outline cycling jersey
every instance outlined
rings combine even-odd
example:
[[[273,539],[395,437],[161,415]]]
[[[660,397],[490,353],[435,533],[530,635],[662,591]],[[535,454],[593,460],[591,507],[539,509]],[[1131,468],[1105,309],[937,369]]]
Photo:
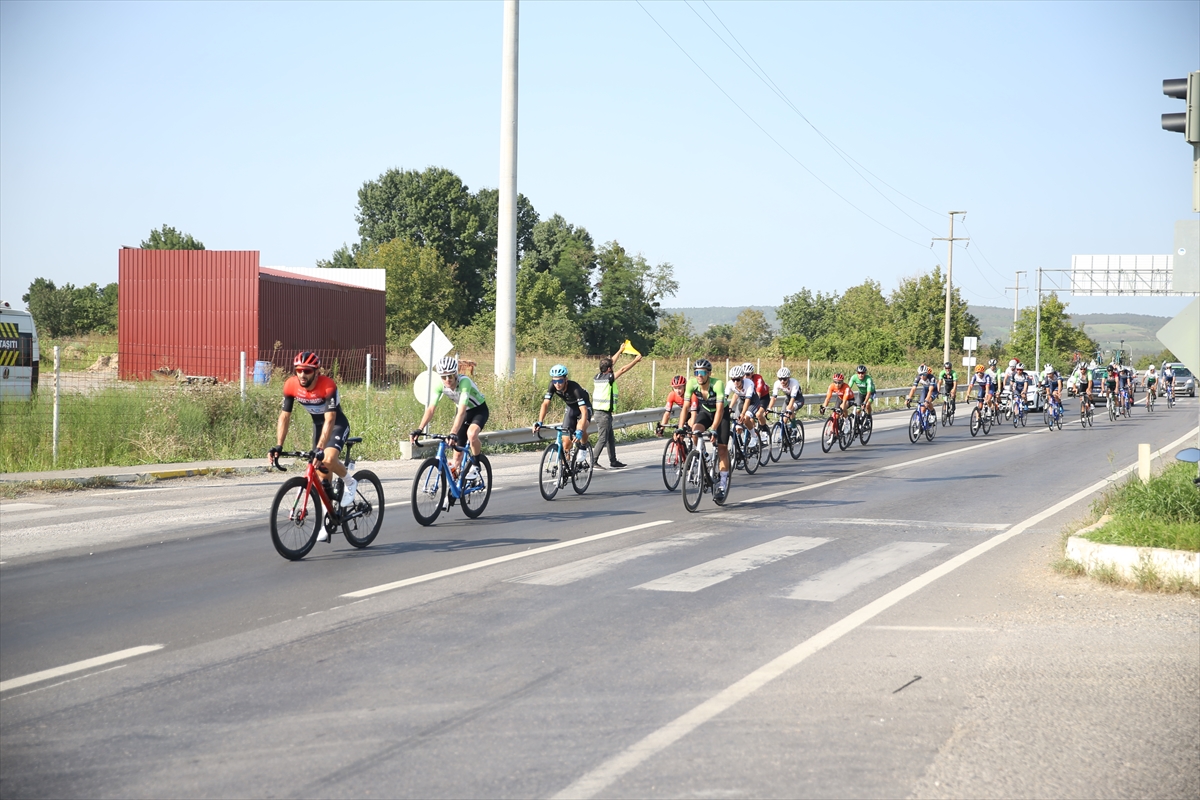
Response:
[[[803,395],[798,380],[794,378],[788,378],[786,385],[782,379],[776,381],[772,388],[773,396],[782,397],[789,401],[795,400],[798,404],[803,405]]]
[[[1042,386],[1050,392],[1060,391],[1062,387],[1062,379],[1058,376],[1053,378],[1046,378]]]
[[[678,390],[672,389],[666,399],[665,407],[667,412],[670,412],[677,406],[681,408],[684,406],[684,399]]]
[[[976,390],[977,397],[981,400],[985,398],[989,391],[994,391],[996,385],[994,379],[985,372],[980,374],[973,374],[967,391]]]
[[[432,404],[436,404],[443,395],[460,407],[465,407],[469,409],[473,409],[486,403],[486,398],[474,383],[472,379],[465,375],[458,375],[457,385],[454,389],[446,387],[444,383],[439,383],[435,388],[433,393]]]
[[[958,376],[956,371],[952,369],[948,370],[943,369],[939,374],[939,380],[946,384],[948,386],[952,386],[958,382]]]
[[[560,398],[570,407],[590,407],[590,394],[576,382],[568,380],[561,390],[551,383],[544,396],[544,400],[550,400],[556,396]]]
[[[771,393],[768,385],[760,374],[754,373],[743,378],[743,391],[746,392],[746,384],[749,384],[752,392],[760,397],[768,397]]]
[[[852,392],[864,395],[869,396],[875,393],[876,389],[873,379],[868,375],[860,379],[857,374],[850,378],[847,384]]]
[[[932,373],[924,373],[917,376],[914,380],[912,386],[918,389],[917,394],[920,400],[932,399],[936,397],[938,393],[938,383]]]
[[[323,422],[324,415],[329,412],[335,412],[337,416],[336,422],[344,422],[346,418],[341,410],[338,389],[334,380],[324,375],[318,376],[310,388],[303,387],[296,376],[292,375],[285,382],[283,389],[282,410],[288,412],[293,410],[295,401],[299,401],[303,408],[318,421]]]
[[[722,380],[710,380],[708,394],[704,397],[698,384],[689,387],[687,401],[692,412],[706,411],[715,415],[717,405],[725,393],[725,387]]]

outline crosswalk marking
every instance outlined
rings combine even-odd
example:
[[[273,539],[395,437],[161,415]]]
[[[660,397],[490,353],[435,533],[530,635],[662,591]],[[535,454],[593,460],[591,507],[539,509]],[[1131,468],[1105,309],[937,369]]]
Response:
[[[508,582],[550,586],[562,586],[607,572],[624,563],[695,543],[706,538],[718,535],[717,531],[678,534],[654,541],[587,558],[509,579]]]
[[[856,589],[931,553],[947,545],[943,543],[911,542],[896,542],[871,551],[818,574],[804,581],[782,596],[787,598],[823,602],[833,602],[847,595]]]
[[[920,528],[962,529],[987,530],[1002,531],[1011,526],[1005,523],[983,523],[944,521],[934,519],[920,520],[856,518],[834,518],[813,520],[820,524],[835,524],[873,526]]]
[[[658,591],[685,592],[695,592],[729,579],[739,574],[814,548],[831,540],[825,538],[786,536],[775,540],[712,560],[640,585],[634,588]]]

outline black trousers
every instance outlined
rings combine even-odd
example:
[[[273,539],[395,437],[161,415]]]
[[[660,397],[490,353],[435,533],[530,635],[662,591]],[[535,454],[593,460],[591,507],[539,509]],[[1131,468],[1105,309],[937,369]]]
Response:
[[[597,444],[594,448],[594,462],[599,462],[601,453],[607,445],[609,451],[609,464],[614,465],[618,461],[615,451],[615,436],[612,424],[612,411],[595,410],[594,414],[597,427]]]

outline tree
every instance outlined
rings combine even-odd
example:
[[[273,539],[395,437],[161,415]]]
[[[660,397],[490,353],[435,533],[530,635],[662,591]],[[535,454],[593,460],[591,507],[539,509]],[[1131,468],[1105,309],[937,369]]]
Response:
[[[1040,357],[1043,363],[1055,363],[1061,369],[1070,365],[1076,352],[1085,360],[1099,349],[1099,345],[1086,334],[1082,322],[1078,328],[1072,326],[1070,316],[1065,312],[1068,304],[1059,300],[1057,293],[1053,292],[1042,299]],[[1037,318],[1037,307],[1022,309],[1010,348],[1013,355],[1025,364],[1040,371],[1042,365],[1035,363]]]
[[[642,255],[631,256],[614,240],[602,246],[597,258],[596,302],[583,317],[587,350],[594,354],[612,353],[627,338],[640,351],[649,352],[656,331],[661,297],[676,293],[678,285],[673,276],[673,268],[668,262],[651,268]]]
[[[720,358],[729,357],[732,353],[732,342],[734,334],[734,326],[729,324],[712,324],[700,336],[695,344],[696,357]]]
[[[42,335],[52,338],[90,333],[111,333],[117,329],[117,312],[118,286],[115,282],[102,287],[95,283],[77,288],[69,283],[57,288],[53,282],[43,278],[36,278],[22,298],[34,318],[35,324]]]
[[[839,329],[865,330],[891,329],[889,306],[882,292],[880,282],[867,279],[863,284],[849,288],[839,299],[836,306],[836,319]]]
[[[591,306],[592,298],[591,274],[597,267],[597,256],[592,238],[584,228],[571,225],[560,215],[556,214],[532,226],[530,234],[530,242],[523,252],[521,268],[553,273],[565,291],[574,316],[579,317]]]
[[[734,325],[731,343],[732,353],[739,354],[751,355],[770,344],[774,337],[774,333],[761,310],[748,308],[740,312]]]
[[[348,246],[344,243],[340,248],[336,249],[329,259],[317,259],[316,266],[320,268],[356,268],[358,265],[354,254]]]
[[[903,346],[924,350],[941,349],[943,344],[945,312],[945,279],[938,265],[929,273],[904,279],[892,294],[890,300],[892,323]],[[979,321],[968,312],[966,304],[956,287],[952,292],[950,337],[952,352],[960,346],[955,344],[967,336],[980,336]]]
[[[389,338],[404,341],[422,331],[432,319],[449,328],[449,320],[461,319],[461,298],[453,266],[445,262],[433,246],[421,246],[406,238],[391,240],[359,254],[359,261],[363,268],[383,268],[386,273],[386,324]]]
[[[695,350],[696,337],[690,319],[681,312],[660,317],[653,347],[651,351],[651,355],[662,358],[677,358],[689,355]]]
[[[178,231],[174,228],[164,224],[160,229],[152,230],[148,239],[141,242],[140,249],[161,250],[205,250],[204,245],[189,234]]]
[[[814,294],[805,287],[798,293],[785,297],[783,303],[776,310],[782,336],[800,335],[811,341],[836,329],[836,307],[839,299],[836,293],[826,295],[820,292]]]

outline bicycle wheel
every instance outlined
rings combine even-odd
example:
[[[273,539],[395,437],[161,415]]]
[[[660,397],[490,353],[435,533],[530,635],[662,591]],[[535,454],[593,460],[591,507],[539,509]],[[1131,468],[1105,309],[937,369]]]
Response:
[[[1062,428],[1062,424],[1064,413],[1063,409],[1056,409],[1053,415],[1055,427],[1059,430],[1063,429]]]
[[[971,413],[969,423],[970,436],[975,437],[982,427],[982,416],[979,408],[977,406]]]
[[[667,490],[673,492],[678,488],[683,466],[683,462],[686,457],[686,452],[682,443],[672,438],[667,441],[662,458],[662,476]]]
[[[723,506],[728,498],[731,488],[733,475],[732,470],[727,478],[724,491],[719,490],[720,477],[719,470],[719,459],[714,459],[710,470],[709,479],[714,503],[719,506]]]
[[[851,418],[847,416],[840,417],[840,423],[838,433],[838,444],[840,449],[844,451],[848,448],[855,438],[854,425]]]
[[[353,546],[360,549],[369,546],[379,533],[385,509],[383,492],[381,482],[373,472],[362,470],[355,472],[354,478],[358,481],[353,507],[342,512],[351,514],[350,518],[342,523],[341,530],[347,541]]]
[[[1053,429],[1053,420],[1051,412],[1048,406],[1043,410],[1043,420],[1047,427]]]
[[[837,438],[837,429],[833,417],[827,419],[823,427],[821,442],[821,447],[824,453],[829,453],[833,446]]]
[[[742,451],[745,465],[744,467],[747,474],[755,474],[761,463],[761,445],[756,431],[747,429],[742,440]]]
[[[575,492],[581,495],[585,493],[589,487],[593,472],[592,465],[592,448],[578,446],[573,449],[574,455],[571,479],[572,486]]]
[[[701,457],[699,449],[693,449],[688,454],[684,462],[682,473],[682,495],[685,509],[690,512],[695,512],[699,504],[703,492],[705,476],[704,471],[704,462]]]
[[[915,443],[919,438],[921,434],[921,423],[919,410],[913,412],[908,428],[910,443]]]
[[[1080,413],[1080,417],[1081,427],[1087,429],[1087,412],[1086,408],[1082,408]]]
[[[460,501],[464,514],[469,518],[473,519],[479,517],[487,506],[492,488],[492,470],[489,459],[481,453],[478,457],[474,457],[479,471],[480,482],[475,484],[467,483]]]
[[[788,434],[788,450],[794,461],[800,458],[805,442],[805,435],[803,423],[799,420],[795,420],[793,425]]]
[[[1107,404],[1107,409],[1108,415],[1110,422],[1115,422],[1116,418],[1116,409],[1115,405],[1110,398]]]
[[[990,430],[992,426],[992,415],[990,410],[985,410],[981,415],[981,424],[983,432],[985,436],[990,434]]]
[[[562,484],[560,480],[563,470],[563,466],[557,444],[551,444],[545,450],[542,457],[539,475],[539,490],[545,500],[553,500]]]
[[[928,441],[932,442],[935,437],[937,429],[936,421],[933,419],[931,414],[925,421],[925,436]]]
[[[867,414],[863,417],[859,433],[859,439],[862,445],[866,446],[871,437],[873,430],[873,415]]]
[[[270,525],[272,542],[280,555],[290,560],[301,560],[313,547],[322,522],[322,506],[315,492],[306,492],[307,478],[297,476],[286,481],[279,489],[272,503]]]
[[[447,489],[439,460],[431,456],[422,463],[412,484],[411,497],[411,506],[415,520],[423,526],[431,525],[441,513]]]
[[[949,403],[943,403],[940,419],[941,425],[946,426],[950,425],[949,416]]]
[[[787,442],[784,423],[781,421],[776,423],[771,427],[770,440],[770,444],[768,452],[770,459],[777,462],[781,459],[783,451]]]

